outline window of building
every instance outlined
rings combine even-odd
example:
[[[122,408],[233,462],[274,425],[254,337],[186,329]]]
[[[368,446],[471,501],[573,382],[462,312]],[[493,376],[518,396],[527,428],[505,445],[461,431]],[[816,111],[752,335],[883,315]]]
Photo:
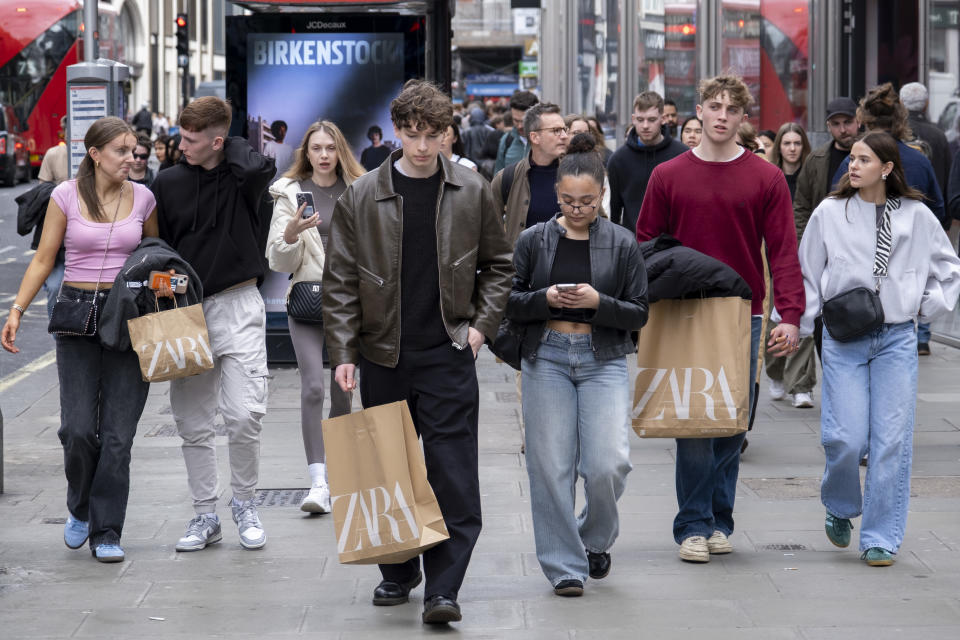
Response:
[[[618,82],[620,58],[618,49],[620,16],[618,0],[577,0],[577,60],[578,92],[575,105],[570,105],[573,112],[595,115],[606,132],[610,132],[616,127],[617,119]]]

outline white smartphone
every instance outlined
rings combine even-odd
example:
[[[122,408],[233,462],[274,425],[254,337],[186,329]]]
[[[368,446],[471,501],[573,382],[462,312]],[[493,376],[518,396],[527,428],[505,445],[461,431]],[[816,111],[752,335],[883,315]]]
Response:
[[[557,284],[555,285],[558,291],[562,292],[567,291],[573,291],[577,289],[578,284],[568,283],[563,284]]]

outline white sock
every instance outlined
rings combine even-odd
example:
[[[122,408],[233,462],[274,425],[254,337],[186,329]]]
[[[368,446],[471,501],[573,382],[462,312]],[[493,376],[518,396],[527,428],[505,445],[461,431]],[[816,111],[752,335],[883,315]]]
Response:
[[[325,463],[313,463],[308,465],[308,469],[311,477],[311,481],[312,485],[327,484],[326,468]]]

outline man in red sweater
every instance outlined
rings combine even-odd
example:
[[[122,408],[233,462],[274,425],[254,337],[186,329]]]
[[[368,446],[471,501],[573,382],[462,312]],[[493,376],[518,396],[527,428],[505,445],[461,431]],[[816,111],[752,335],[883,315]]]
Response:
[[[774,303],[783,320],[771,334],[768,353],[781,356],[798,350],[798,327],[805,301],[790,194],[782,171],[735,143],[736,134],[753,99],[746,85],[737,76],[719,76],[701,81],[697,114],[704,124],[701,145],[653,169],[637,222],[636,237],[641,242],[665,233],[675,236],[686,246],[720,260],[734,269],[752,288],[751,381],[755,379],[765,291],[761,247],[764,240],[774,284]],[[727,537],[733,532],[733,511],[741,448],[745,434],[725,438],[677,440],[676,485],[679,510],[673,526],[675,540],[680,546],[680,559],[693,562],[708,562],[711,554],[730,553],[733,549]]]

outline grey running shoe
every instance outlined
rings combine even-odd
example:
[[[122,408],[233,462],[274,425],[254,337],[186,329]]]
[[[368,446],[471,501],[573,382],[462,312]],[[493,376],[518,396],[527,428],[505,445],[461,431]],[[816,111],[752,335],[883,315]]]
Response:
[[[184,536],[180,538],[175,547],[176,551],[195,551],[204,549],[207,545],[219,542],[222,538],[221,528],[219,518],[214,514],[200,514],[189,522]]]
[[[260,549],[266,544],[266,535],[259,518],[257,510],[252,500],[241,502],[234,498],[231,503],[233,518],[238,525],[241,545],[246,549]]]

